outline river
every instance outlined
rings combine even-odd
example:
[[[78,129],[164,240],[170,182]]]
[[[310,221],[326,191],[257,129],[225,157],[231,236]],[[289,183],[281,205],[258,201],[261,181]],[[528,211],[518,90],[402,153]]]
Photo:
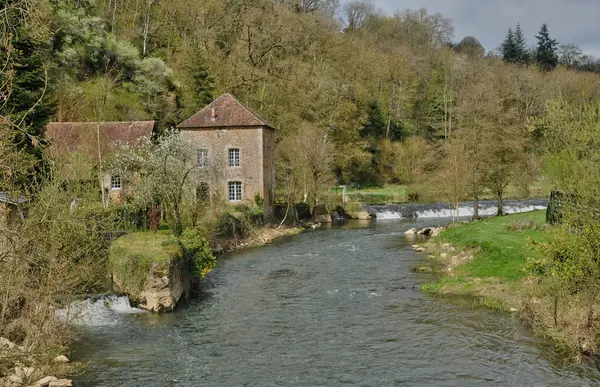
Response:
[[[138,313],[127,306],[99,307],[94,322],[82,328],[80,341],[73,348],[74,360],[90,362],[87,373],[78,378],[86,386],[337,386],[600,386],[600,372],[597,365],[589,360],[577,365],[566,363],[549,342],[535,336],[515,316],[470,306],[466,300],[432,296],[419,291],[419,284],[430,279],[412,271],[421,258],[410,249],[411,242],[402,235],[409,228],[437,225],[442,219],[398,219],[367,222],[348,222],[284,239],[265,247],[236,253],[220,260],[217,268],[206,277],[202,297],[184,303],[173,313],[165,315]]]

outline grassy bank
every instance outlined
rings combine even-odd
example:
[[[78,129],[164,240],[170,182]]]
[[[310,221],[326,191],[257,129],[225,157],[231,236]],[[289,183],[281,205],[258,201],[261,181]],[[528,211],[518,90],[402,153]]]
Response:
[[[425,244],[428,255],[419,271],[438,273],[437,282],[422,284],[422,290],[440,295],[447,294],[468,296],[473,298],[477,304],[500,310],[519,313],[538,332],[556,341],[557,347],[578,358],[581,353],[596,354],[600,353],[600,321],[590,327],[587,323],[584,303],[575,296],[567,296],[561,303],[561,310],[558,322],[553,319],[553,300],[548,294],[548,288],[541,279],[527,270],[528,262],[543,258],[543,253],[539,246],[551,239],[551,228],[545,224],[545,211],[534,212],[489,219],[449,228]]]

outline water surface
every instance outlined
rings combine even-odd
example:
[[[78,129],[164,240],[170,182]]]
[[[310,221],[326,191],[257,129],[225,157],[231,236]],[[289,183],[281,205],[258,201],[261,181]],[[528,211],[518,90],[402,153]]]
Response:
[[[576,365],[566,364],[549,343],[535,336],[515,317],[481,308],[471,308],[463,301],[422,294],[417,287],[426,278],[411,271],[420,262],[403,233],[406,229],[444,223],[439,219],[404,220],[347,223],[287,238],[269,246],[237,253],[219,261],[218,267],[206,278],[203,297],[188,302],[169,315],[112,313],[105,323],[86,327],[74,353],[76,360],[91,361],[88,372],[80,379],[88,386],[438,386],[600,386],[600,373],[593,362]]]

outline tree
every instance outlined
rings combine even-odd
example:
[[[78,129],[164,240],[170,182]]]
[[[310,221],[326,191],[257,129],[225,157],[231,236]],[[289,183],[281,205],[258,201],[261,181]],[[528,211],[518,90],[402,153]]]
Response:
[[[13,181],[20,180],[24,186],[35,174],[35,170],[42,168],[42,149],[41,144],[45,126],[54,113],[54,107],[48,91],[52,88],[50,76],[53,64],[51,54],[49,19],[52,11],[49,2],[9,1],[4,3],[1,10],[2,18],[0,25],[0,118],[0,124],[13,128],[12,134],[8,137],[18,149],[34,155],[37,160],[36,169],[21,170],[25,175],[12,175]]]
[[[583,58],[583,52],[578,45],[572,44],[567,44],[565,45],[560,45],[557,52],[559,59],[559,63],[566,66],[568,68],[579,67],[582,62]]]
[[[514,35],[514,42],[515,52],[514,63],[524,65],[529,63],[529,54],[527,44],[519,23],[517,24]]]
[[[366,139],[377,141],[381,140],[385,138],[392,141],[398,141],[402,139],[402,130],[400,126],[389,117],[386,118],[377,102],[371,102],[368,107],[367,120],[360,132],[361,136]]]
[[[176,130],[168,130],[155,143],[149,138],[144,138],[135,147],[121,146],[110,165],[111,170],[118,174],[130,183],[132,200],[140,209],[146,209],[158,203],[166,207],[174,235],[180,236],[184,229],[184,210],[185,206],[194,207],[198,204],[198,189],[203,183],[215,187],[221,172],[219,166],[215,163],[204,166],[198,164],[197,148]]]
[[[345,4],[343,8],[343,13],[345,18],[346,26],[346,31],[353,32],[361,29],[365,26],[367,21],[375,14],[375,9],[374,5],[367,1],[363,0],[354,0]]]
[[[529,55],[527,45],[519,23],[513,33],[513,28],[509,28],[506,38],[502,44],[500,49],[504,61],[509,63],[520,64],[527,64],[529,61]]]
[[[457,53],[466,55],[470,57],[479,58],[483,57],[485,53],[485,49],[479,41],[479,40],[472,36],[467,36],[460,41],[454,48]]]
[[[215,81],[209,71],[206,61],[201,53],[194,53],[189,59],[190,62],[188,70],[191,75],[194,97],[197,107],[203,107],[212,102],[215,98],[215,87],[214,83]]]
[[[554,188],[573,198],[562,204],[563,225],[553,233],[551,241],[543,246],[547,259],[543,275],[547,281],[558,282],[556,288],[563,289],[571,295],[570,304],[577,303],[587,308],[586,321],[588,327],[592,326],[600,294],[600,222],[598,221],[600,204],[598,189],[600,185],[600,143],[597,134],[600,129],[599,106],[598,102],[575,105],[563,100],[558,100],[547,103],[547,114],[537,119],[538,124],[546,128],[545,136],[548,162],[546,172]],[[555,299],[555,323],[557,314],[558,292]]]
[[[538,39],[536,56],[536,60],[538,65],[542,70],[546,71],[550,71],[554,69],[558,64],[558,58],[557,51],[558,41],[550,37],[547,25],[548,24],[544,23],[541,28],[539,34],[535,36]]]
[[[335,183],[331,166],[332,150],[326,133],[320,128],[308,123],[303,123],[299,131],[283,140],[280,156],[284,160],[279,165],[286,169],[279,174],[285,176],[286,194],[288,201],[296,201],[299,195],[301,201],[309,204],[312,213],[316,206],[324,203],[331,188]]]
[[[465,183],[470,181],[472,172],[472,161],[470,158],[470,153],[465,145],[459,140],[452,140],[444,144],[443,148],[444,156],[442,163],[436,177],[437,186],[441,189],[441,195],[452,205],[453,211],[453,222],[459,215],[459,204],[468,197],[472,190],[470,185]]]
[[[517,58],[517,48],[514,34],[512,28],[509,28],[507,35],[501,46],[500,51],[502,55],[503,61],[511,63],[515,63]]]

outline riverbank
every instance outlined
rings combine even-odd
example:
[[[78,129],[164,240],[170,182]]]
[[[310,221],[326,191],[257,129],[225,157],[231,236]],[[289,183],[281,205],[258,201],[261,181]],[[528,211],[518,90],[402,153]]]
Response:
[[[212,251],[217,255],[249,248],[260,247],[269,244],[282,237],[296,235],[304,231],[304,229],[300,227],[284,227],[278,228],[262,227],[253,230],[249,235],[243,238],[235,238],[237,237],[228,238],[216,237],[212,239],[210,243]]]
[[[543,258],[543,252],[539,246],[550,239],[550,227],[545,224],[545,211],[527,213],[495,218],[448,228],[438,236],[421,245],[419,249],[427,254],[421,267],[415,270],[422,272],[435,273],[438,277],[436,282],[423,284],[421,290],[440,295],[458,295],[472,297],[476,304],[512,313],[518,313],[536,332],[554,340],[558,348],[578,359],[583,354],[600,355],[599,324],[588,326],[586,309],[582,301],[573,296],[568,300],[563,300],[559,317],[555,323],[553,299],[548,296],[548,290],[539,277],[530,273],[526,268],[527,264]]]

